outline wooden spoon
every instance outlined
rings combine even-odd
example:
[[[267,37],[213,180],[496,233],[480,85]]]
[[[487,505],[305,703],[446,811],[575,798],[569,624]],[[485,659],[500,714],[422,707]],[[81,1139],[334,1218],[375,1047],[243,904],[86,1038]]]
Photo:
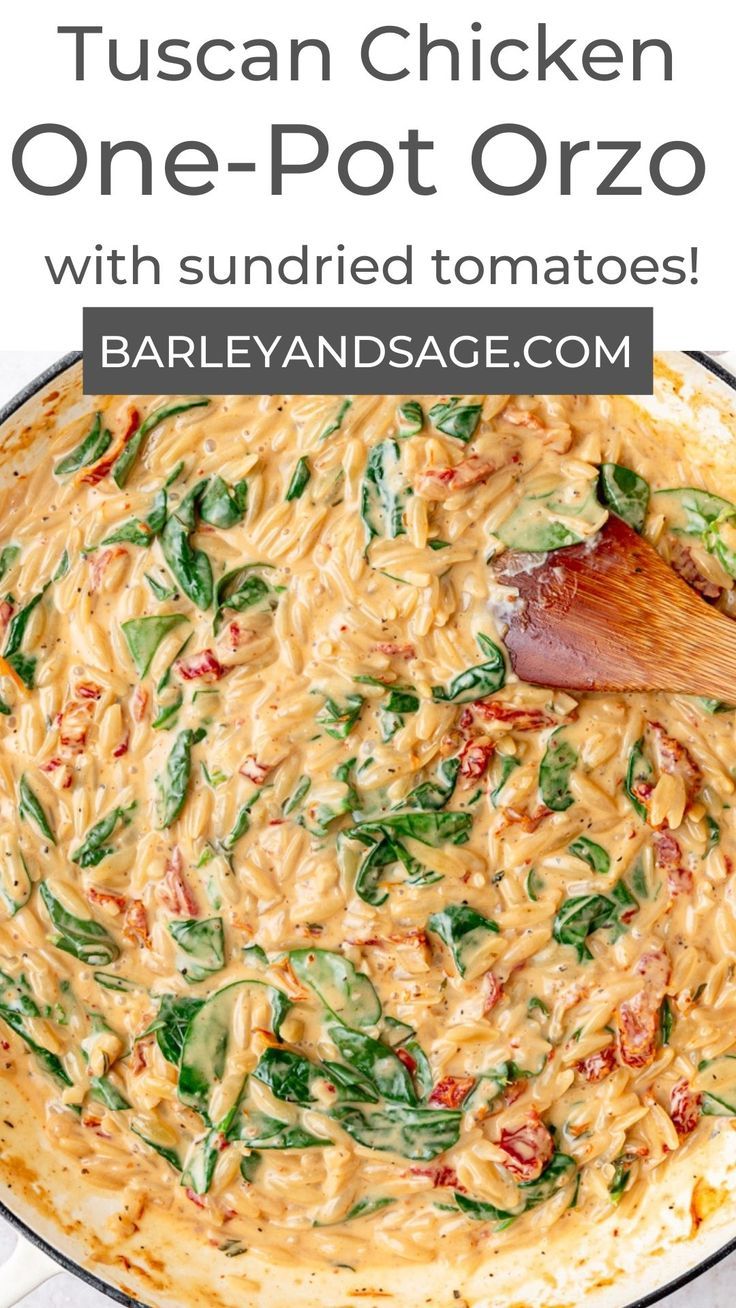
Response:
[[[632,528],[612,514],[592,542],[558,549],[544,555],[508,551],[499,557],[494,569],[497,581],[518,591],[520,601],[511,603],[504,617],[509,623],[505,641],[515,673],[524,681],[545,686],[588,691],[664,691],[706,696],[736,704],[736,622],[706,604]]]

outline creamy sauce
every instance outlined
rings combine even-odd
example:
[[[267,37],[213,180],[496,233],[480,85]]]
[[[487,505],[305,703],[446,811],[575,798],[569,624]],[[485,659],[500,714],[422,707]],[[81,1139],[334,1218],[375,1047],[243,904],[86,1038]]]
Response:
[[[144,419],[177,401],[104,398],[97,430],[88,415],[55,436],[41,465],[0,494],[1,641],[0,688],[0,957],[5,1075],[22,1080],[32,1112],[89,1185],[120,1191],[133,1181],[138,1206],[176,1207],[221,1254],[292,1249],[304,1260],[353,1265],[431,1259],[440,1239],[459,1260],[562,1220],[572,1205],[592,1222],[645,1191],[652,1170],[700,1129],[701,1114],[736,1114],[733,981],[733,715],[684,697],[574,696],[519,684],[503,660],[503,607],[489,582],[488,557],[502,549],[508,521],[532,523],[538,550],[548,527],[591,539],[608,511],[594,496],[603,461],[631,468],[655,491],[704,484],[672,435],[669,449],[626,399],[526,397],[470,400],[450,414],[400,411],[396,397],[216,399],[158,422],[117,484],[109,466]],[[730,523],[683,535],[683,505],[653,495],[643,530],[709,600],[731,610]]]

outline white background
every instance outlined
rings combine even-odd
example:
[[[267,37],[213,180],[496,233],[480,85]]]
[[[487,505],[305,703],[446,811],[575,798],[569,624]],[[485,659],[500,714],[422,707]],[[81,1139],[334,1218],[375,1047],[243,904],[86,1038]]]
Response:
[[[2,219],[0,349],[75,347],[81,343],[81,305],[85,303],[292,303],[509,303],[514,293],[487,287],[441,290],[425,279],[410,289],[187,289],[171,283],[156,290],[52,289],[42,256],[89,252],[96,242],[126,250],[133,242],[171,262],[189,252],[264,253],[279,257],[306,242],[327,253],[341,240],[352,253],[389,254],[413,240],[420,259],[439,244],[456,253],[574,253],[581,245],[597,256],[678,253],[700,246],[700,285],[674,288],[517,290],[516,303],[656,303],[656,344],[668,348],[729,348],[736,344],[732,63],[736,18],[733,0],[620,0],[612,7],[581,0],[521,0],[501,7],[461,0],[375,0],[369,7],[323,0],[283,0],[269,6],[213,0],[130,0],[113,7],[96,0],[27,0],[4,8],[0,63],[0,195]],[[663,37],[674,47],[675,81],[665,85],[657,74],[635,85],[627,74],[614,83],[567,82],[554,72],[548,81],[450,83],[439,64],[432,82],[378,83],[360,68],[360,38],[379,23],[430,24],[432,36],[453,37],[467,53],[471,21],[481,19],[487,44],[515,35],[533,41],[539,18],[546,18],[553,40],[612,38],[630,53],[632,38]],[[120,38],[121,61],[132,63],[141,33],[156,43],[167,37],[250,39],[269,36],[285,51],[287,37],[322,37],[333,47],[333,81],[249,83],[238,76],[227,82],[115,82],[107,71],[104,38],[95,38],[86,82],[74,82],[72,38],[55,34],[56,24],[103,23],[106,36]],[[393,187],[377,198],[351,197],[336,182],[335,157],[351,141],[371,136],[393,149],[410,126],[437,142],[429,168],[440,193],[430,198],[411,196],[399,167]],[[485,128],[507,120],[526,124],[542,134],[550,153],[549,177],[527,197],[499,198],[481,189],[470,171],[471,144]],[[35,197],[22,189],[10,171],[11,146],[24,129],[42,121],[60,121],[84,135],[91,156],[87,178],[71,196]],[[649,189],[644,197],[596,197],[595,188],[612,156],[592,152],[575,160],[576,194],[561,199],[554,161],[561,139],[642,139],[646,150],[632,168]],[[268,126],[273,122],[308,121],[326,130],[334,149],[328,165],[316,176],[289,179],[284,198],[268,196]],[[220,175],[209,197],[175,196],[163,182],[163,156],[178,141],[195,138],[211,143],[222,160],[255,159],[256,175]],[[660,143],[677,138],[691,140],[707,154],[708,172],[704,186],[692,197],[672,198],[651,191],[645,161]],[[154,152],[154,196],[135,198],[136,165],[123,166],[109,198],[97,195],[98,141],[132,138],[146,142]],[[67,159],[62,145],[53,166],[61,177]],[[409,64],[417,46],[408,41]]]

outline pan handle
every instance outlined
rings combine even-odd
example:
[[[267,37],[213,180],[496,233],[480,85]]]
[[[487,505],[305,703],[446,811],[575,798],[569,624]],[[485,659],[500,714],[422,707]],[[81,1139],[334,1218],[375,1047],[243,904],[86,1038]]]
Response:
[[[0,1308],[12,1308],[23,1300],[32,1290],[61,1272],[62,1268],[44,1253],[21,1236],[19,1236],[13,1252],[2,1266],[2,1274],[0,1278]]]

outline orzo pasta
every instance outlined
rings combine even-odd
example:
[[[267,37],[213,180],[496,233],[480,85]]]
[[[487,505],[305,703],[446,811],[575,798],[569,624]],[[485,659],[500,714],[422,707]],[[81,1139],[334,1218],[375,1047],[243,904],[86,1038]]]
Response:
[[[92,1184],[115,1189],[134,1172],[139,1202],[178,1208],[223,1255],[253,1248],[357,1268],[371,1255],[421,1262],[448,1236],[459,1259],[514,1238],[521,1225],[547,1229],[575,1208],[593,1221],[641,1194],[652,1171],[714,1116],[736,1116],[733,712],[728,705],[683,697],[571,695],[519,683],[503,652],[504,616],[517,597],[494,586],[489,561],[507,546],[540,552],[593,537],[611,511],[645,532],[704,601],[734,609],[736,509],[629,400],[577,397],[341,398],[276,396],[251,399],[108,398],[55,436],[43,460],[0,492],[0,1001],[5,1075],[23,1079],[32,1111]]]

